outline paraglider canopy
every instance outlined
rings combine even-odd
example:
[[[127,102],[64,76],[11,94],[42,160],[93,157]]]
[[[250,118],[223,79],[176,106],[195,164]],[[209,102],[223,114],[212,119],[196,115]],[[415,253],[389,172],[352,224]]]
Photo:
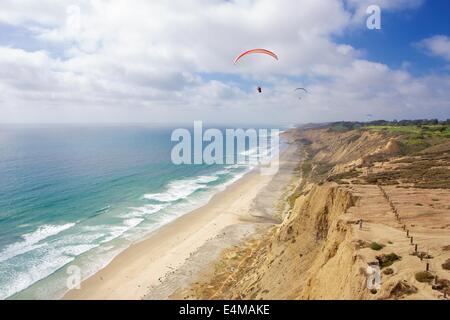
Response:
[[[237,64],[238,61],[245,56],[253,54],[264,54],[272,57],[277,60],[278,60],[278,56],[274,53],[271,51],[264,49],[252,49],[241,54],[234,60],[234,64]]]
[[[305,88],[301,87],[300,87],[298,88],[297,88],[294,90],[295,92],[300,91],[302,91],[307,94],[308,93],[309,93]],[[298,99],[301,100],[302,100],[302,95],[299,95]]]

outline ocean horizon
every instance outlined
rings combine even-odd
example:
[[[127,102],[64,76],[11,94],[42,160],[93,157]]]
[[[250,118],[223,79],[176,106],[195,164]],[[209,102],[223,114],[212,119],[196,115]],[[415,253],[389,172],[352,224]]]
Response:
[[[15,125],[1,127],[0,133],[0,299],[27,299],[60,298],[67,290],[66,283],[68,266],[76,266],[80,268],[83,280],[105,266],[118,254],[131,244],[178,217],[206,204],[212,196],[243,176],[253,168],[249,165],[173,165],[170,157],[171,149],[175,143],[170,140],[174,127],[155,125],[74,125],[66,127],[47,125]]]

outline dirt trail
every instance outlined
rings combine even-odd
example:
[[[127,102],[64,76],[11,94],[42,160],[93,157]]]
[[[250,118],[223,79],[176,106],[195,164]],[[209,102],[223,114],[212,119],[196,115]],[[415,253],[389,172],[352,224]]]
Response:
[[[443,211],[436,203],[450,203],[450,193],[439,191],[432,192],[424,190],[362,185],[355,185],[349,188],[359,199],[356,205],[348,210],[352,218],[363,220],[362,228],[356,227],[354,238],[361,243],[371,244],[375,242],[383,246],[379,251],[368,248],[359,249],[359,253],[362,259],[368,263],[375,261],[377,256],[394,253],[401,257],[401,261],[395,261],[390,268],[393,274],[383,274],[383,283],[382,290],[376,294],[376,298],[394,298],[392,291],[399,282],[405,281],[411,286],[416,287],[418,292],[408,295],[408,299],[441,299],[445,296],[443,291],[433,290],[433,285],[437,286],[436,279],[450,279],[450,273],[441,267],[450,254],[444,249],[450,242],[449,225],[444,222],[450,222],[450,214],[448,210]],[[433,280],[423,283],[417,281],[416,275],[421,272],[429,272]],[[406,298],[406,295],[395,298]]]

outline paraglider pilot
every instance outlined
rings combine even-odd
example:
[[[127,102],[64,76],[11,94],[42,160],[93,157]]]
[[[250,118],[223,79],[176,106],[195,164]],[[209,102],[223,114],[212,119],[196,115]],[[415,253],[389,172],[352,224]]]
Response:
[[[257,91],[260,93],[262,93],[262,89],[259,85],[257,88]]]

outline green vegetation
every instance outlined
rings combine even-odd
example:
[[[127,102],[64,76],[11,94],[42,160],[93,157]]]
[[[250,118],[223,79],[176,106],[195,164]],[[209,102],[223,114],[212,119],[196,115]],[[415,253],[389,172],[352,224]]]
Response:
[[[376,257],[376,258],[378,261],[381,269],[391,266],[393,263],[399,260],[401,260],[401,257],[394,253],[391,253],[386,255],[384,254]]]
[[[363,131],[368,130],[383,133],[389,136],[395,136],[400,148],[402,154],[414,154],[427,148],[443,142],[450,138],[450,119],[443,121],[439,121],[436,119],[426,120],[412,120],[390,121],[380,120],[369,122],[337,122],[328,125],[328,132],[345,132],[353,130]]]
[[[450,152],[446,151],[445,152],[416,155],[412,157],[409,156],[394,162],[396,164],[402,163],[401,167],[390,169],[380,172],[371,173],[364,177],[360,177],[358,183],[376,184],[385,185],[395,185],[399,183],[405,183],[412,184],[415,188],[432,189],[450,189]],[[424,206],[421,204],[416,202],[415,206]]]
[[[304,138],[303,138],[299,140],[300,143],[306,146],[310,146],[312,143],[312,141],[308,139]]]
[[[446,262],[445,262],[442,264],[442,268],[446,270],[450,270],[450,259],[447,259]]]
[[[403,154],[411,154],[416,153],[429,147],[434,145],[440,141],[450,138],[450,124],[419,125],[399,125],[391,124],[389,125],[381,125],[377,126],[373,125],[366,126],[365,129],[374,131],[383,132],[399,136],[400,140],[399,142]]]
[[[419,126],[404,126],[386,125],[378,126],[370,125],[365,127],[365,129],[376,131],[387,131],[391,133],[399,133],[419,136],[422,132]]]
[[[301,168],[303,176],[306,177],[311,173],[312,169],[312,164],[311,160],[306,160],[302,163],[302,167]]]
[[[327,181],[331,182],[335,182],[339,184],[345,184],[345,182],[341,180],[343,180],[352,179],[358,177],[360,173],[358,171],[354,170],[350,171],[349,171],[333,175],[327,178]]]
[[[301,192],[301,188],[296,188],[288,197],[287,199],[289,204],[289,208],[292,209],[294,207],[295,203],[296,200],[300,197],[302,193]]]
[[[450,138],[450,125],[446,124],[440,124],[436,125],[406,125],[408,126],[390,125],[376,126],[370,125],[363,128],[375,131],[382,131],[397,134],[402,134],[408,136],[408,143],[413,145],[423,143],[424,139],[429,138],[437,137],[446,138]]]
[[[376,242],[372,242],[370,246],[371,249],[377,251],[378,251],[384,248],[385,246],[382,244],[380,244]]]
[[[395,133],[405,133],[410,134],[414,133],[418,134],[422,133],[421,128],[431,132],[442,132],[444,135],[450,133],[448,132],[450,125],[450,118],[445,121],[440,121],[436,119],[421,119],[419,120],[403,120],[399,121],[395,120],[393,121],[379,120],[368,122],[352,122],[344,121],[332,123],[329,126],[329,132],[345,132],[351,130],[368,128],[375,130],[386,130]]]
[[[430,283],[432,280],[433,282],[434,277],[430,272],[426,271],[422,271],[415,274],[415,277],[418,282],[425,283]]]
[[[360,128],[365,125],[363,123],[351,122],[338,122],[336,123],[331,124],[328,130],[330,132],[344,132]]]
[[[383,274],[388,275],[392,275],[394,272],[395,271],[391,268],[386,268],[383,272]]]
[[[315,182],[320,184],[324,182],[330,171],[333,167],[333,164],[331,164],[323,162],[317,162],[313,167],[313,169],[311,177],[311,181]]]

